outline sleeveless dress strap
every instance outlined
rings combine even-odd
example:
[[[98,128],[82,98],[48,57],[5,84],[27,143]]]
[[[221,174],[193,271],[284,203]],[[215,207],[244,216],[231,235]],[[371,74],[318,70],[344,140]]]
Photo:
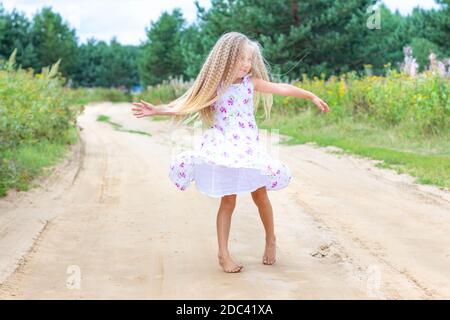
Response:
[[[243,81],[243,82],[246,86],[249,82],[249,80],[252,75],[250,72],[249,74],[245,75]]]

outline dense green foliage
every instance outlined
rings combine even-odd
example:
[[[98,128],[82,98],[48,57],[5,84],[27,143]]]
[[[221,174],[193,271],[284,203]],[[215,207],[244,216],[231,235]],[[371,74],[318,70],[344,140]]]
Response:
[[[31,67],[39,73],[43,66],[51,65],[61,58],[60,70],[73,86],[98,87],[122,87],[130,89],[137,85],[156,85],[166,79],[182,77],[187,80],[196,77],[207,54],[220,35],[229,31],[239,31],[260,42],[263,47],[263,53],[272,68],[271,75],[276,80],[296,80],[306,73],[309,77],[338,75],[351,71],[362,73],[365,65],[370,64],[375,75],[383,75],[385,65],[389,63],[397,70],[403,58],[403,47],[410,44],[422,70],[427,66],[430,50],[434,51],[439,59],[450,57],[450,0],[437,0],[442,5],[440,10],[425,10],[416,8],[410,16],[402,16],[397,12],[393,13],[383,5],[372,7],[373,0],[338,0],[334,1],[320,0],[211,0],[211,6],[207,11],[197,3],[198,19],[188,26],[179,9],[163,13],[157,21],[150,23],[147,29],[147,41],[138,46],[124,46],[113,39],[108,43],[91,39],[86,44],[79,44],[76,34],[59,15],[48,8],[41,9],[30,22],[23,14],[16,11],[5,12],[0,4],[0,57],[6,58],[17,48],[17,62],[25,68]]]
[[[143,85],[160,83],[168,77],[173,77],[183,73],[185,68],[180,45],[182,27],[184,22],[181,11],[176,9],[171,16],[165,12],[156,23],[152,23],[152,26],[147,31],[149,42],[144,45],[141,56],[139,60],[139,69]]]

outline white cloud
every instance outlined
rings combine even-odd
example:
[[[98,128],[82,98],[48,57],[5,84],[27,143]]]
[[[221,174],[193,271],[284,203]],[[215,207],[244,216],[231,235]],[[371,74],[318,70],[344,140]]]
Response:
[[[112,37],[116,36],[119,42],[126,44],[138,44],[146,39],[145,28],[149,26],[151,22],[157,20],[164,10],[170,12],[176,7],[180,8],[187,23],[191,23],[196,20],[196,9],[194,1],[176,0],[161,1],[139,0],[79,0],[75,1],[71,0],[4,0],[3,5],[8,12],[15,8],[19,11],[23,11],[30,18],[39,10],[45,6],[50,6],[57,12],[69,23],[71,27],[77,29],[77,34],[81,42],[85,42],[89,38],[93,37],[99,40],[109,41]],[[199,0],[200,6],[209,8],[210,4],[210,0]]]
[[[424,9],[430,9],[434,8],[438,10],[439,6],[434,0],[385,0],[383,1],[390,10],[394,12],[397,8],[402,15],[407,15],[411,13],[413,9],[413,8],[418,6]]]

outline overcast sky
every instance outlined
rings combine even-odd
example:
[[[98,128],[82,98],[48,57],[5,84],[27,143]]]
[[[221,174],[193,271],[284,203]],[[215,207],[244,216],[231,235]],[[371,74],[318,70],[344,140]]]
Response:
[[[145,28],[149,26],[151,21],[156,21],[163,11],[170,11],[177,7],[182,10],[184,18],[191,24],[196,18],[196,8],[193,0],[165,0],[161,1],[147,0],[4,0],[0,0],[6,10],[11,11],[14,7],[31,18],[35,12],[44,6],[50,6],[64,18],[71,26],[77,30],[77,35],[81,42],[85,42],[89,38],[94,37],[99,40],[109,41],[114,36],[123,44],[138,44],[146,39]],[[409,14],[414,6],[419,6],[425,8],[439,8],[433,0],[383,0],[391,10],[399,9],[402,14]],[[200,5],[208,9],[210,5],[210,0],[199,0]]]

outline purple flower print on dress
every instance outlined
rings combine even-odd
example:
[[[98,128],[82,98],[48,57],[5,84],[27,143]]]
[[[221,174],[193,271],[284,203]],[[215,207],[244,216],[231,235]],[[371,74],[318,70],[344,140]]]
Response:
[[[184,162],[183,162],[178,166],[183,167],[184,167]]]
[[[229,98],[227,101],[228,105],[232,106],[233,104],[234,106],[234,101],[233,97]]]
[[[272,188],[275,188],[277,185],[277,181],[273,181],[275,182],[272,182]]]
[[[251,94],[252,92],[251,88],[248,88],[247,92],[249,93],[247,94]]]
[[[239,135],[237,134],[233,134],[233,138],[236,140],[240,139],[239,138]]]
[[[214,127],[223,132],[223,128],[220,126],[216,124],[215,126],[214,124]],[[213,141],[212,139],[211,142]]]
[[[280,174],[280,170],[277,170],[276,174]]]
[[[254,129],[254,124],[252,122],[248,122],[248,126],[252,129]]]
[[[243,101],[244,104],[247,104],[249,101],[248,97],[247,99],[246,97]]]
[[[243,122],[239,122],[239,126],[242,128],[245,128],[245,124]]]
[[[186,177],[185,172],[180,172],[179,175],[184,178]]]
[[[250,148],[246,150],[246,153],[250,155],[253,153],[253,150]]]
[[[236,117],[241,117],[241,116],[240,112],[237,112]]]
[[[227,111],[225,107],[223,105],[222,107],[221,105],[220,110],[222,113],[226,113]]]
[[[222,120],[225,121],[227,120],[227,117],[223,117]]]

